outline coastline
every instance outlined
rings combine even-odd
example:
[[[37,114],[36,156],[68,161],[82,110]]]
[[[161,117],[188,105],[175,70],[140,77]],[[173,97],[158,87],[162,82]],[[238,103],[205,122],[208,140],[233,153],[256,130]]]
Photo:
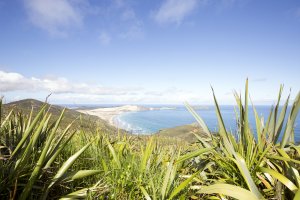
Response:
[[[126,112],[135,112],[149,110],[151,109],[145,107],[132,105],[123,105],[125,106],[109,107],[104,108],[88,109],[79,109],[75,111],[77,111],[86,114],[96,116],[107,122],[112,126],[116,127],[117,128],[123,128],[116,123],[115,118],[120,115]]]
[[[76,109],[76,111],[86,114],[98,117],[106,122],[110,125],[118,129],[123,129],[127,131],[136,133],[137,134],[152,134],[160,132],[160,130],[168,129],[183,126],[191,124],[189,122],[183,125],[168,126],[152,132],[148,130],[146,131],[142,129],[137,126],[133,127],[129,124],[125,123],[120,119],[119,120],[119,116],[125,113],[135,112],[146,111],[155,111],[162,110],[160,111],[169,110],[175,110],[179,108],[176,106],[153,106],[129,105],[120,105],[122,106],[100,107],[96,108],[98,107],[87,108],[83,107]],[[207,110],[208,110],[208,106],[197,106],[196,109]]]

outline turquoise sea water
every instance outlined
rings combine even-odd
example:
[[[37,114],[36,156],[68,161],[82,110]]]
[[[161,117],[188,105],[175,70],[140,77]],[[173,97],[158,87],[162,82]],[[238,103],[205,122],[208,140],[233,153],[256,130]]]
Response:
[[[190,124],[196,121],[190,113],[186,109],[184,106],[176,106],[176,109],[170,110],[154,110],[148,111],[130,112],[124,113],[120,115],[115,118],[115,122],[119,125],[119,127],[127,130],[135,134],[149,134],[157,132],[162,129],[188,124]],[[203,119],[211,131],[216,131],[218,126],[217,125],[217,119],[214,106],[208,106],[203,109],[195,110]],[[221,112],[227,129],[235,130],[236,126],[235,114],[233,106],[221,106]],[[270,112],[270,106],[256,106],[257,111],[260,116],[263,116],[265,121],[267,121],[268,115]],[[295,136],[297,141],[300,141],[300,119],[299,114],[295,124]],[[249,119],[251,127],[255,128],[255,121],[253,111],[251,108],[249,111]]]

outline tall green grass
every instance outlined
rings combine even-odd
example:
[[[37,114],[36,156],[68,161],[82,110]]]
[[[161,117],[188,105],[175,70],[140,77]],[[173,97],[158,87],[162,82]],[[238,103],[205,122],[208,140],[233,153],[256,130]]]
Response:
[[[226,129],[219,105],[213,90],[213,94],[219,127],[219,135],[212,135],[201,118],[187,103],[187,107],[197,120],[210,139],[204,142],[202,138],[199,138],[199,148],[208,147],[214,148],[210,155],[211,168],[209,172],[205,171],[210,181],[207,183],[206,181],[202,182],[197,193],[202,194],[201,198],[215,197],[220,198],[224,196],[240,199],[297,199],[299,193],[299,183],[300,178],[299,173],[299,146],[294,143],[294,125],[300,105],[300,92],[296,97],[288,115],[287,122],[283,121],[286,118],[289,96],[280,110],[282,87],[280,88],[277,103],[271,110],[268,119],[265,124],[263,119],[259,117],[254,105],[252,107],[255,115],[256,127],[250,127],[249,120],[249,109],[248,81],[246,81],[245,93],[243,101],[240,94],[235,93],[237,108],[236,118],[238,127],[235,132],[231,132]],[[282,138],[279,142],[279,136],[283,130]],[[256,137],[254,131],[256,129]]]
[[[175,160],[180,156],[180,148],[184,147],[186,143],[176,139],[172,139],[152,137],[139,137],[118,133],[112,135],[96,130],[92,133],[71,129],[72,123],[63,129],[60,125],[64,114],[64,110],[58,119],[51,121],[51,115],[46,103],[34,117],[32,111],[28,116],[21,113],[15,113],[13,109],[4,119],[1,114],[0,142],[1,146],[0,163],[0,199],[76,199],[81,198],[104,199],[143,199],[145,194],[150,195],[154,199],[166,199],[177,194],[185,188],[180,184],[182,179],[177,172],[181,168],[180,164],[175,164]]]
[[[54,162],[60,157],[64,148],[69,145],[69,142],[73,135],[68,133],[70,126],[62,130],[58,130],[64,111],[62,111],[61,116],[51,124],[49,123],[51,116],[47,111],[47,107],[45,104],[34,118],[31,111],[30,116],[25,116],[19,113],[10,112],[3,121],[1,115],[0,134],[0,142],[1,146],[0,163],[1,170],[0,179],[0,197],[4,199],[38,199],[36,198],[46,199],[49,193],[54,187],[61,186],[67,181],[79,179],[99,173],[99,170],[83,170],[71,171],[69,170],[82,153],[89,147],[91,143],[89,143],[71,156],[62,161],[62,164],[56,167]],[[2,100],[0,105],[2,108]]]
[[[289,97],[281,104],[282,86],[280,89],[277,102],[271,110],[269,116],[266,121],[259,117],[254,105],[249,106],[248,82],[246,82],[245,93],[242,99],[241,94],[235,93],[237,130],[229,131],[225,126],[221,110],[213,91],[213,95],[219,127],[218,133],[213,133],[209,130],[204,121],[194,110],[191,105],[186,104],[187,109],[191,112],[200,126],[199,133],[194,133],[197,143],[188,143],[179,139],[160,136],[136,136],[118,132],[111,134],[96,129],[91,132],[71,129],[72,124],[65,127],[61,126],[64,114],[64,110],[58,119],[52,120],[46,105],[41,108],[37,115],[17,113],[13,110],[0,118],[0,199],[133,199],[252,199],[298,199],[300,195],[300,146],[295,143],[294,136],[294,125],[300,105],[299,92],[290,109],[288,109]],[[256,123],[255,127],[251,127],[249,123],[249,109],[253,109]],[[77,121],[72,123],[81,123]]]

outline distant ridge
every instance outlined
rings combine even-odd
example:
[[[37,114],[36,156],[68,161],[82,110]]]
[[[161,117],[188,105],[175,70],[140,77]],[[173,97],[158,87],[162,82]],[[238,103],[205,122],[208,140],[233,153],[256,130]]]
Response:
[[[15,101],[5,104],[5,105],[9,106],[18,105],[25,105],[29,104],[34,105],[40,105],[44,104],[44,102],[34,99],[24,99]]]
[[[35,99],[22,99],[24,100],[20,100],[12,102],[3,105],[9,109],[15,108],[15,109],[19,110],[17,111],[22,110],[24,113],[24,111],[28,111],[30,112],[32,108],[36,111],[40,109],[40,108],[46,103]],[[48,106],[51,106],[50,111],[51,113],[56,112],[61,112],[63,108],[63,107],[55,105],[50,105],[52,104],[47,103]]]
[[[74,123],[73,127],[76,128],[81,128],[84,130],[88,130],[94,132],[96,132],[96,128],[100,128],[101,130],[106,131],[112,133],[112,132],[116,132],[116,128],[111,126],[106,122],[98,117],[85,114],[78,112],[78,111],[66,108],[64,116],[62,123],[62,126],[66,126],[75,120],[78,120]],[[34,116],[39,110],[39,109],[46,103],[35,99],[24,99],[4,104],[3,105],[3,113],[6,114],[12,110],[10,109],[14,109],[15,112],[21,112],[25,114],[29,114],[33,107],[33,112]],[[53,114],[51,118],[56,119],[58,118],[64,108],[64,107],[56,105],[48,104],[49,103],[46,104],[50,107],[49,112],[49,113]]]

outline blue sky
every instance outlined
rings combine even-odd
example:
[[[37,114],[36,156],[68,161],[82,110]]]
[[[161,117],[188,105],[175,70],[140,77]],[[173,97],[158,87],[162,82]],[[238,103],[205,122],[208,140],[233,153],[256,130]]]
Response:
[[[176,104],[186,100],[192,103],[213,104],[210,85],[214,87],[221,104],[234,104],[232,90],[243,91],[245,79],[249,78],[251,97],[256,104],[266,104],[273,103],[281,83],[285,85],[285,97],[291,87],[293,98],[299,90],[300,80],[300,0],[142,0],[14,0],[8,1],[0,0],[0,95],[4,95],[6,102],[24,98],[44,99],[50,92],[54,93],[49,100],[54,103],[155,103]]]

